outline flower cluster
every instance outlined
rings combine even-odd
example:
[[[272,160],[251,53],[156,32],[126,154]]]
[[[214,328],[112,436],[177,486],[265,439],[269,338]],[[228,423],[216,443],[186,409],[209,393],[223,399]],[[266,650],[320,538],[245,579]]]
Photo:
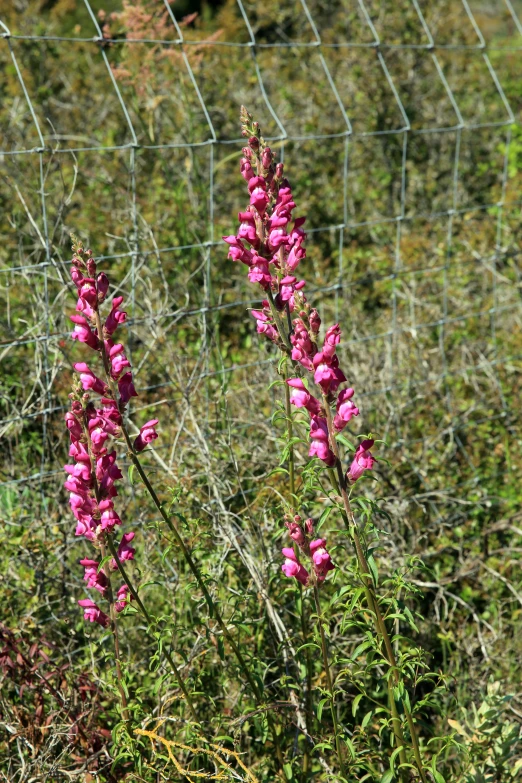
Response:
[[[303,524],[300,515],[296,515],[292,518],[286,517],[285,522],[290,537],[304,557],[310,561],[311,567],[311,574],[301,563],[294,547],[284,547],[281,552],[286,559],[281,569],[285,575],[290,578],[294,577],[305,587],[309,586],[314,583],[319,584],[324,582],[329,571],[334,570],[335,567],[326,548],[326,539],[313,539],[314,531],[314,524],[312,519],[307,519]]]
[[[287,380],[292,392],[290,399],[294,406],[306,409],[310,416],[310,441],[309,456],[317,457],[330,467],[335,465],[336,457],[332,449],[332,440],[360,410],[352,400],[354,388],[338,389],[347,379],[340,366],[336,350],[342,336],[338,323],[327,329],[320,348],[319,337],[321,322],[317,309],[311,307],[303,292],[305,281],[297,278],[294,273],[306,255],[304,226],[305,218],[292,216],[295,205],[290,185],[284,175],[283,164],[275,164],[272,152],[261,137],[258,123],[242,108],[242,135],[248,138],[248,145],[244,147],[240,167],[241,174],[248,184],[250,202],[246,211],[238,213],[240,224],[236,235],[222,237],[229,246],[229,258],[246,264],[250,281],[258,283],[269,298],[263,299],[262,309],[252,311],[259,332],[289,354],[294,363],[310,373],[321,392],[321,400],[311,394],[300,377]],[[365,440],[358,449],[352,464],[346,474],[346,480],[352,483],[374,465],[375,458],[369,453],[374,441]],[[327,413],[334,404],[335,410],[332,426],[334,432],[330,432]],[[289,333],[285,334],[285,321],[291,322]]]
[[[70,318],[75,325],[72,337],[85,344],[102,358],[106,380],[99,378],[86,362],[75,363],[74,368],[78,375],[70,395],[71,409],[64,415],[71,442],[69,453],[73,463],[63,466],[68,476],[65,487],[70,492],[70,504],[77,523],[75,534],[88,540],[103,553],[108,537],[114,537],[122,522],[115,508],[114,499],[117,495],[116,482],[123,478],[112,443],[121,433],[125,406],[136,393],[133,383],[130,363],[125,354],[123,344],[113,342],[112,336],[118,327],[126,321],[126,313],[120,309],[123,297],[114,297],[110,311],[102,325],[99,306],[106,300],[110,282],[104,273],[97,273],[95,261],[90,250],[85,250],[80,243],[74,243],[71,276],[78,290],[77,313]],[[109,560],[107,571],[103,570],[96,559],[87,558],[80,561],[87,586],[106,596],[111,572],[118,570],[115,558]],[[85,619],[107,626],[110,618],[90,599],[84,599],[77,602],[83,607]],[[141,451],[158,436],[155,430],[158,420],[152,420],[143,426],[134,443],[134,451]],[[119,561],[134,560],[135,549],[130,545],[135,534],[129,531],[123,535],[117,547]],[[122,611],[130,597],[127,585],[118,588],[114,607],[116,612]]]

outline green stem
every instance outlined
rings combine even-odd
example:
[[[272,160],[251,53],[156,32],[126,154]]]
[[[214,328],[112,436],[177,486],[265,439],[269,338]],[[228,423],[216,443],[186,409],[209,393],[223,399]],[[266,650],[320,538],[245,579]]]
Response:
[[[323,393],[323,400],[330,436],[330,444],[336,458],[336,465],[337,479],[334,484],[335,489],[340,492],[346,517],[345,522],[353,540],[362,580],[369,608],[375,619],[377,631],[384,643],[387,658],[395,685],[400,684],[400,674],[389,635],[380,608],[371,578],[371,573],[363,551],[354,516],[348,497],[346,480],[342,468],[338,446],[335,437],[331,411],[327,397]],[[405,702],[404,709],[410,733],[412,748],[416,764],[423,783],[427,783],[412,715]],[[394,705],[390,704],[393,718],[392,723],[397,745],[403,749],[399,754],[401,764],[406,764],[407,760],[404,748],[404,737],[398,725],[399,721],[393,715],[396,700],[392,700]]]
[[[123,719],[128,722],[130,719],[128,708],[127,699],[123,685],[123,680],[119,642],[117,615],[114,604],[114,599],[109,565],[106,561],[103,568],[107,583],[106,589],[109,606],[110,628],[113,639],[114,646],[116,675],[121,702]],[[82,417],[81,423],[90,459],[92,483],[97,505],[101,499],[99,486],[96,474],[96,460],[92,450],[92,444],[89,434],[85,411],[84,410]],[[103,561],[105,560],[106,554],[103,537],[100,537],[100,548]]]
[[[208,607],[210,616],[215,618],[223,635],[227,640],[231,647],[258,703],[263,704],[262,694],[250,671],[242,654],[229,631],[208,590],[202,575],[168,513],[165,510],[147,476],[134,449],[133,442],[122,420],[121,430],[128,449],[129,456],[160,515],[169,528],[204,596]],[[101,338],[100,347],[106,379],[114,399],[118,400],[118,392],[110,372],[109,363],[103,340]],[[282,771],[284,760],[272,715],[267,711],[267,718],[272,734],[278,762]],[[96,323],[99,337],[103,338],[103,329],[99,312],[96,311]]]
[[[280,314],[275,304],[274,298],[271,289],[268,287],[267,294],[272,315],[276,324],[278,332],[284,344],[286,353],[291,354],[292,348],[288,334]]]
[[[312,683],[312,664],[310,647],[306,646],[305,650],[306,660],[306,682],[305,705],[305,718],[307,734],[304,751],[302,772],[304,780],[306,780],[310,764],[310,757],[308,743],[308,738],[311,735],[312,719],[311,693]],[[288,442],[289,442],[289,477],[291,504],[293,506],[296,496],[294,450],[292,443],[293,435],[292,409],[290,399],[290,388],[287,383],[288,375],[285,362],[284,376],[285,396],[285,406]],[[308,639],[307,615],[303,592],[303,586],[299,585],[300,589],[301,625],[303,645],[307,645]]]
[[[107,581],[107,596],[110,607],[110,626],[113,637],[115,653],[115,663],[118,685],[122,706],[122,713],[123,719],[128,723],[130,719],[126,695],[123,685],[123,680],[121,664],[121,657],[119,643],[117,616],[112,588],[111,577],[109,566],[106,561],[103,568]],[[100,538],[100,546],[102,559],[106,559],[106,552],[103,540]]]
[[[120,573],[124,581],[150,627],[154,624],[152,619],[132,583],[121,561],[118,556],[112,537],[109,536],[107,540],[108,546]],[[168,650],[164,649],[162,651],[171,667],[194,721],[198,723],[197,715],[190,695],[187,689],[180,672]]]
[[[291,501],[291,505],[293,506],[295,499],[295,478],[294,455],[294,451],[292,443],[293,433],[292,410],[290,400],[290,388],[287,383],[288,375],[285,366],[284,374],[285,400],[286,420],[288,441],[289,443],[289,453],[288,460]]]
[[[314,584],[314,597],[318,619],[318,625],[320,633],[323,662],[330,699],[330,705],[333,724],[336,749],[338,757],[341,775],[346,778],[343,756],[340,741],[339,731],[336,711],[332,677],[329,664],[326,639],[323,626],[318,587]]]

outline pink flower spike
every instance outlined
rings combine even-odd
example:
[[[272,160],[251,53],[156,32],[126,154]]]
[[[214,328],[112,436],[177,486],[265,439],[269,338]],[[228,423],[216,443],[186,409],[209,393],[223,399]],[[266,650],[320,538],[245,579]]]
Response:
[[[78,601],[78,603],[84,610],[84,619],[92,622],[96,622],[105,628],[109,626],[110,621],[108,616],[90,599],[83,599]]]
[[[349,469],[346,475],[349,482],[354,483],[361,477],[366,470],[372,469],[377,460],[373,456],[370,451],[374,444],[374,439],[368,439],[361,442],[356,451],[355,456]]]
[[[143,451],[149,443],[156,439],[158,435],[154,429],[160,420],[154,419],[148,422],[140,428],[140,433],[134,441],[134,449],[139,452]]]

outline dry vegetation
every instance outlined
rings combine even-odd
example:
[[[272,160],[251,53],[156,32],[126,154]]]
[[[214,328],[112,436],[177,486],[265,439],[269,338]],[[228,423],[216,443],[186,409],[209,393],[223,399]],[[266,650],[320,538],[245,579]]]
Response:
[[[168,746],[184,769],[209,769],[209,746],[194,754],[204,739],[184,726],[176,685],[132,616],[124,618],[124,651],[135,719],[146,730],[168,717],[160,732],[173,746],[129,737],[115,710],[108,641],[84,623],[75,603],[83,589],[78,559],[86,554],[75,536],[61,472],[68,445],[62,421],[74,362],[83,359],[67,338],[74,300],[67,273],[70,231],[85,238],[128,301],[128,335],[139,395],[131,411],[132,423],[158,416],[162,433],[147,461],[249,656],[283,725],[289,763],[298,779],[304,742],[297,696],[302,669],[295,589],[280,576],[282,474],[271,475],[281,446],[282,424],[271,417],[279,403],[274,355],[258,338],[247,312],[256,295],[219,240],[231,231],[245,198],[239,176],[238,105],[247,104],[269,136],[289,136],[271,145],[283,156],[308,232],[307,278],[327,322],[338,319],[343,330],[342,359],[356,385],[362,413],[352,432],[374,432],[385,440],[373,496],[382,499],[384,533],[377,559],[381,580],[403,580],[403,601],[418,618],[410,649],[422,648],[430,668],[442,679],[415,683],[425,740],[456,734],[461,749],[435,744],[446,781],[502,783],[520,779],[522,551],[520,397],[521,321],[520,298],[520,29],[503,3],[469,3],[505,97],[494,82],[470,17],[458,1],[419,2],[426,27],[411,2],[366,2],[367,19],[357,3],[311,0],[307,5],[315,30],[299,2],[244,2],[249,27],[233,0],[193,15],[191,7],[172,5],[179,29],[160,0],[90,2],[104,41],[83,2],[0,0],[0,19],[13,36],[0,39],[0,227],[1,484],[0,625],[0,778],[9,783],[48,781],[183,780],[170,765]],[[169,644],[203,704],[207,740],[240,751],[248,773],[230,755],[228,779],[273,780],[265,717],[257,711],[229,653],[216,644],[203,600],[138,485],[129,486],[124,514],[139,532],[139,562],[134,575],[163,623],[163,644]],[[379,670],[358,654],[343,681],[343,720],[356,748],[352,779],[385,781],[390,746],[372,714],[362,730],[351,709],[360,687],[359,720],[380,696]],[[365,636],[348,624],[339,586],[354,583],[353,565],[332,519],[325,521],[342,574],[328,589],[331,644],[342,668]],[[332,780],[328,747],[315,754],[314,780]],[[435,49],[371,47],[376,34],[384,44],[429,44],[429,29]],[[314,672],[316,687],[323,685],[319,659]]]

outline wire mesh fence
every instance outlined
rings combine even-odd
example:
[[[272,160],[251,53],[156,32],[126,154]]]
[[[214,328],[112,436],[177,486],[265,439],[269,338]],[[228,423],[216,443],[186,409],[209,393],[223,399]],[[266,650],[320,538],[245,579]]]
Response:
[[[244,199],[236,173],[242,144],[237,128],[240,103],[254,113],[274,149],[289,162],[288,175],[307,218],[309,293],[320,294],[327,314],[343,326],[343,361],[356,377],[365,412],[365,427],[381,431],[399,461],[417,476],[416,499],[439,515],[438,498],[448,492],[441,477],[429,473],[429,452],[436,451],[451,465],[451,493],[479,482],[474,443],[480,432],[502,444],[517,421],[513,377],[522,352],[518,226],[521,203],[516,168],[520,145],[519,100],[516,87],[517,54],[522,48],[522,27],[517,7],[507,0],[485,11],[479,3],[367,2],[284,2],[274,6],[240,1],[225,8],[219,28],[176,17],[175,7],[166,1],[125,7],[112,16],[85,0],[85,22],[63,35],[50,21],[6,12],[0,26],[5,82],[0,122],[4,243],[1,252],[0,292],[3,302],[1,354],[5,369],[0,427],[6,450],[1,486],[41,486],[61,475],[58,435],[67,395],[66,372],[74,354],[67,341],[72,298],[67,272],[69,232],[85,236],[129,303],[128,341],[143,398],[130,414],[159,407],[172,441],[156,449],[156,458],[172,470],[179,433],[178,403],[196,386],[206,412],[212,408],[213,381],[261,395],[274,361],[249,334],[244,311],[254,304],[252,290],[226,256],[220,235],[229,233]]]

